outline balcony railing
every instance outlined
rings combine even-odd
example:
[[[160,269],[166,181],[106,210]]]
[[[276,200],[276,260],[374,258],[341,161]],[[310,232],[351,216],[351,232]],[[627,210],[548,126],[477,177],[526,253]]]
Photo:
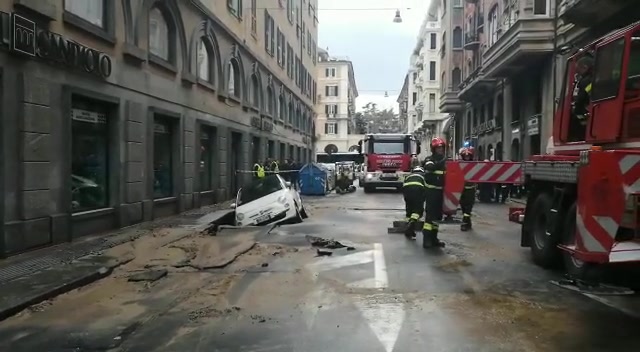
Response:
[[[480,44],[479,34],[475,33],[467,33],[465,34],[464,43],[464,49],[469,50],[477,50]]]

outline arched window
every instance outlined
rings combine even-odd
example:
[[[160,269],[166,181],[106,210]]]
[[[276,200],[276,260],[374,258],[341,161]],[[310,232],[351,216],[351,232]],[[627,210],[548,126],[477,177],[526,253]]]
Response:
[[[456,49],[462,48],[463,43],[462,36],[462,29],[459,27],[455,27],[453,31],[453,48]]]
[[[278,101],[278,118],[282,121],[284,122],[286,119],[286,115],[287,111],[286,102],[284,95],[280,94]]]
[[[205,38],[201,38],[197,50],[197,75],[198,79],[207,82],[213,82],[213,78],[212,76],[213,70],[212,70],[210,50]]]
[[[274,105],[275,101],[274,100],[274,96],[272,87],[268,86],[266,92],[266,105],[265,103],[266,112],[270,115],[274,113]]]
[[[301,111],[298,107],[296,110],[295,116],[295,120],[293,122],[295,128],[299,128],[300,127]]]
[[[172,41],[170,37],[169,25],[164,15],[160,9],[153,7],[149,14],[149,49],[150,53],[166,61],[170,61],[170,45]]]
[[[287,122],[288,124],[292,124],[295,114],[294,109],[294,105],[292,101],[289,101],[288,108]]]
[[[251,88],[250,101],[251,105],[255,108],[259,108],[260,106],[260,88],[259,81],[256,75],[254,73],[251,77]]]
[[[452,70],[452,84],[453,90],[457,90],[458,89],[460,84],[461,84],[461,70],[457,67]]]
[[[227,91],[229,95],[236,97],[240,97],[241,89],[241,82],[239,65],[236,59],[231,59],[228,64],[228,74]]]

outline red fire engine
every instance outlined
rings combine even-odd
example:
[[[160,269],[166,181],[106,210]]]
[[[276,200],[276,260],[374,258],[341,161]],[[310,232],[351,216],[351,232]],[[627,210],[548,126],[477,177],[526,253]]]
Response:
[[[420,142],[415,139],[411,134],[367,134],[359,143],[360,153],[365,156],[365,161],[364,176],[360,186],[364,188],[365,193],[369,193],[379,187],[389,187],[401,189],[405,176],[410,173],[412,158],[420,153]]]
[[[567,271],[576,278],[590,277],[602,264],[640,262],[640,23],[636,23],[599,39],[581,50],[569,59],[557,111],[554,116],[553,135],[553,150],[546,155],[537,155],[522,163],[522,172],[529,194],[523,216],[509,216],[522,219],[521,246],[530,247],[534,262],[542,267],[549,268],[563,263]],[[576,62],[584,55],[591,55],[595,60],[590,98],[583,123],[574,112],[574,89],[576,85]]]

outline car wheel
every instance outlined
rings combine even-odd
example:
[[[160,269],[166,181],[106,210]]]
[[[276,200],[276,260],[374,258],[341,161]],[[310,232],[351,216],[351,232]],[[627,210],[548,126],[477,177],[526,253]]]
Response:
[[[306,209],[302,206],[300,214],[301,214],[301,218],[304,219],[308,218],[309,217],[307,211],[306,213]]]

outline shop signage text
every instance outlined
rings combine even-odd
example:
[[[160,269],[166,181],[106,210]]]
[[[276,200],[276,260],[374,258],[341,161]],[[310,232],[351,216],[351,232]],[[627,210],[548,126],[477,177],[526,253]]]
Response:
[[[482,123],[476,126],[472,129],[472,135],[476,135],[481,134],[492,131],[495,127],[495,120],[492,119]]]
[[[261,120],[261,118],[256,116],[252,116],[250,121],[250,125],[255,128],[261,130],[268,132],[272,132],[274,128],[273,124],[269,121],[265,120]]]
[[[38,27],[35,22],[14,13],[11,17],[12,19],[12,32],[11,51],[24,55],[41,58],[45,60],[54,62],[89,73],[98,75],[104,78],[109,77],[112,72],[112,59],[106,54],[65,38],[60,35]]]
[[[532,117],[527,121],[527,134],[530,136],[538,135],[539,133],[539,117],[540,116],[536,115]]]

